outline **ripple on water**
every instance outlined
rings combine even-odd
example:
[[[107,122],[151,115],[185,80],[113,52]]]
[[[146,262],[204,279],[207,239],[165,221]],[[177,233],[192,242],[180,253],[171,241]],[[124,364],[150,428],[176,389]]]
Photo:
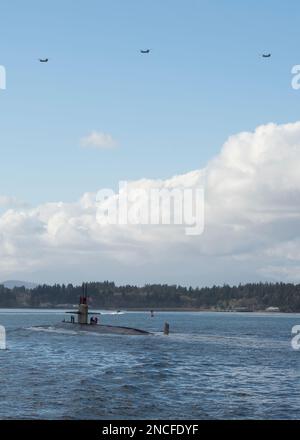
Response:
[[[0,314],[1,323],[8,326],[8,350],[0,353],[0,375],[3,385],[0,392],[0,410],[1,418],[47,419],[156,418],[212,419],[217,418],[300,418],[299,390],[300,352],[294,352],[290,346],[290,334],[292,326],[299,323],[299,317],[283,315],[272,318],[253,315],[235,316],[228,314],[158,314],[154,320],[141,313],[103,316],[104,322],[143,328],[157,332],[154,337],[141,337],[98,335],[88,335],[67,330],[58,330],[54,326],[58,319],[57,313],[36,313]],[[170,323],[172,332],[169,337],[163,337],[159,331],[166,319]]]

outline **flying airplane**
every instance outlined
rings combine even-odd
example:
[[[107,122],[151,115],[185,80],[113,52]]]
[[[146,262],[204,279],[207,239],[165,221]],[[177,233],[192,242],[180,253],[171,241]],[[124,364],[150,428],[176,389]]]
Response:
[[[46,63],[50,60],[47,58],[45,59],[40,59],[38,60],[42,63]]]
[[[262,57],[265,58],[270,58],[271,57],[271,53],[267,54],[262,54]]]
[[[141,50],[139,51],[143,54],[149,54],[150,53],[150,49],[146,49],[148,50]]]

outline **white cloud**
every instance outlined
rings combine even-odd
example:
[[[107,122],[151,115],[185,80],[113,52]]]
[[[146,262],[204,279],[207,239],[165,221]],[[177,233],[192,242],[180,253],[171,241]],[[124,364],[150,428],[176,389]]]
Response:
[[[110,135],[111,134],[94,131],[87,136],[82,138],[80,142],[81,146],[85,148],[104,149],[111,149],[116,147],[117,145],[117,141]]]
[[[155,188],[196,187],[206,175],[205,194],[205,230],[203,235],[191,237],[184,235],[183,227],[165,226],[102,226],[96,220],[97,209],[96,194],[86,193],[77,203],[47,203],[33,209],[16,207],[0,215],[0,277],[22,272],[40,274],[53,280],[79,279],[114,279],[120,282],[137,282],[158,281],[206,284],[228,282],[233,283],[263,279],[300,280],[300,253],[300,122],[282,125],[269,124],[259,127],[253,133],[247,132],[230,137],[224,145],[219,155],[208,164],[205,170],[198,170],[166,180],[150,180],[144,179],[130,183],[133,188]]]
[[[26,207],[27,205],[27,204],[19,200],[14,197],[3,195],[0,194],[0,208],[4,208],[8,209],[9,208],[15,208]]]

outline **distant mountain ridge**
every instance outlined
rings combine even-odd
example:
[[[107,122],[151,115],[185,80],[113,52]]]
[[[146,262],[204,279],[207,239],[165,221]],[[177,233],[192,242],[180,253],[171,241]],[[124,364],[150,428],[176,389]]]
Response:
[[[16,287],[23,287],[23,286],[27,289],[33,289],[38,286],[37,285],[36,283],[23,281],[15,280],[9,280],[1,282],[0,283],[2,286],[3,284],[5,288],[12,289]]]

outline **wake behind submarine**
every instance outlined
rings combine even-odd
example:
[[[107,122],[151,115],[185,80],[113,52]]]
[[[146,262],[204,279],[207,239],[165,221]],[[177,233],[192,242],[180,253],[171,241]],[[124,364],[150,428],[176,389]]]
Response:
[[[83,293],[80,297],[79,305],[77,311],[71,311],[65,312],[71,315],[70,320],[65,320],[61,323],[56,325],[55,328],[62,329],[82,331],[103,334],[135,335],[153,335],[149,332],[144,330],[129,327],[125,327],[109,325],[103,325],[98,322],[97,315],[101,315],[101,313],[93,312],[89,311],[87,291],[87,284],[83,283],[82,288]],[[89,319],[89,315],[92,315],[91,319]]]

